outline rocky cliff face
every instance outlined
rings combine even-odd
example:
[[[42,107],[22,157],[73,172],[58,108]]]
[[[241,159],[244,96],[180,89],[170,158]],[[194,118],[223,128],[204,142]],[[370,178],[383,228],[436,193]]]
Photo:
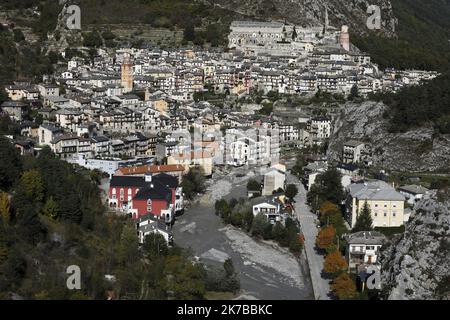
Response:
[[[368,101],[361,104],[349,103],[343,106],[339,114],[336,118],[328,152],[330,159],[337,160],[341,159],[343,143],[351,139],[360,140],[371,146],[372,158],[375,165],[391,170],[416,172],[433,171],[450,171],[450,135],[435,135],[432,127],[424,127],[403,133],[388,133],[388,120],[383,118],[383,114],[387,107],[382,103]]]
[[[50,51],[52,50],[57,51],[64,51],[68,47],[74,46],[78,46],[82,45],[83,38],[82,35],[81,30],[72,30],[67,27],[67,21],[71,16],[71,12],[68,11],[69,6],[73,4],[79,4],[79,1],[73,0],[61,0],[60,3],[62,6],[62,10],[59,15],[57,21],[56,29],[53,33],[49,34],[49,40],[47,44],[47,50]]]
[[[406,227],[405,233],[399,238],[395,239],[382,253],[381,259],[382,267],[382,291],[384,298],[394,300],[409,300],[450,299],[450,199],[448,194],[434,195],[417,203]]]
[[[328,5],[329,23],[337,28],[345,24],[350,26],[351,30],[361,34],[365,34],[369,31],[366,25],[367,18],[371,15],[367,13],[367,8],[371,5],[376,5],[380,7],[382,18],[382,32],[391,36],[395,34],[395,28],[397,21],[393,12],[392,6],[390,0],[373,0],[369,1],[365,0],[291,0],[204,0],[203,2],[218,6],[238,13],[245,16],[266,19],[279,19],[300,25],[311,26],[323,25],[325,18],[325,6]]]

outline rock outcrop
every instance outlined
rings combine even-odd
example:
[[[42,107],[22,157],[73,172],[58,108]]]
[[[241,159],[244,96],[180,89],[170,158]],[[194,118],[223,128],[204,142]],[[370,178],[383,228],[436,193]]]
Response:
[[[393,12],[392,3],[388,0],[373,0],[369,1],[365,0],[350,1],[346,0],[271,0],[203,0],[203,2],[215,5],[235,12],[245,16],[266,19],[275,19],[286,20],[291,23],[308,26],[315,26],[323,24],[325,17],[325,7],[327,5],[330,24],[337,27],[344,25],[349,25],[352,31],[362,34],[367,34],[369,30],[366,24],[368,17],[372,15],[367,13],[367,8],[372,5],[380,6],[381,12],[381,30],[386,36],[394,36],[397,20]]]
[[[381,274],[382,294],[385,299],[398,300],[425,300],[450,299],[450,199],[448,194],[444,195],[433,194],[432,196],[417,203],[408,223],[404,234],[391,242],[389,246],[384,249],[381,256],[382,270]]]
[[[383,113],[389,108],[382,103],[368,101],[361,104],[351,103],[345,104],[335,119],[333,133],[331,137],[328,153],[329,158],[333,160],[340,160],[342,155],[342,147],[345,142],[352,139],[363,141],[370,146],[374,165],[390,170],[415,172],[436,171],[450,171],[450,135],[435,135],[432,126],[413,129],[404,133],[388,133],[388,119],[383,118]]]
[[[67,25],[68,21],[73,13],[68,12],[68,8],[72,5],[78,5],[80,1],[74,0],[63,0],[60,2],[62,5],[62,10],[58,16],[56,28],[54,32],[48,35],[49,36],[49,40],[47,44],[47,49],[49,52],[50,50],[63,52],[67,47],[77,47],[82,45],[83,39],[81,30],[73,29],[69,29]]]

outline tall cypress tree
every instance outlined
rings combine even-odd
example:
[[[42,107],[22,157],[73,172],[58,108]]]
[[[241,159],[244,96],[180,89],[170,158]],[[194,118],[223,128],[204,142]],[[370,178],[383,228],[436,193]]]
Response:
[[[354,227],[352,231],[354,232],[365,231],[371,231],[373,228],[373,220],[371,214],[371,210],[366,200],[361,211],[358,216]]]

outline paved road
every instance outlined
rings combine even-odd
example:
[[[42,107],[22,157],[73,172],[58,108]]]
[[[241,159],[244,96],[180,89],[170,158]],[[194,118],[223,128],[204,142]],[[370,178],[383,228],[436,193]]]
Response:
[[[309,207],[306,204],[306,191],[303,185],[296,177],[289,173],[287,175],[287,184],[296,184],[298,188],[299,192],[295,199],[295,211],[300,222],[303,233],[305,237],[305,248],[310,271],[311,279],[313,286],[315,298],[317,300],[329,300],[329,295],[330,289],[328,280],[322,278],[321,274],[323,269],[324,257],[316,252],[315,247],[315,242],[318,231],[317,225],[318,223],[316,216],[311,212]]]

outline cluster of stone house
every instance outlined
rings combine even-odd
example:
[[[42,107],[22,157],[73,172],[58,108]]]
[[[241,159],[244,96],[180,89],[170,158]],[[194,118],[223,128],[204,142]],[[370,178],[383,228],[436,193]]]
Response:
[[[0,111],[21,124],[22,139],[14,142],[22,154],[33,154],[35,149],[48,145],[58,157],[91,169],[98,169],[112,176],[108,206],[127,212],[138,220],[141,238],[154,229],[160,230],[169,242],[170,234],[163,232],[158,218],[171,218],[182,209],[181,177],[194,167],[201,167],[206,176],[211,176],[216,165],[244,166],[249,165],[267,166],[270,170],[264,174],[262,195],[270,198],[274,192],[285,187],[285,169],[278,167],[281,145],[290,144],[298,147],[320,145],[332,135],[332,118],[328,116],[296,115],[279,116],[274,112],[269,116],[222,107],[206,102],[195,102],[194,94],[211,90],[218,94],[242,97],[256,90],[266,93],[274,91],[284,94],[311,95],[318,91],[347,94],[356,86],[361,95],[382,91],[395,91],[404,86],[418,84],[438,76],[435,72],[387,69],[383,72],[363,53],[350,46],[347,29],[338,30],[326,24],[325,28],[302,28],[281,23],[235,22],[231,27],[229,50],[151,49],[119,49],[110,52],[100,49],[90,65],[78,57],[71,58],[66,66],[58,66],[56,74],[43,83],[16,82],[4,88],[10,99],[0,106]],[[424,193],[423,189],[406,186],[398,192],[380,183],[375,188],[372,182],[361,182],[352,164],[370,165],[370,145],[353,140],[343,144],[342,159],[343,184],[350,191],[348,218],[352,224],[364,201],[369,201],[377,226],[399,226],[405,221],[402,202],[405,196],[412,203]],[[270,199],[255,205],[254,212],[265,212],[270,221],[280,221],[282,207]],[[309,188],[314,182],[315,177],[327,168],[326,162],[319,161],[308,166],[305,183]],[[39,124],[27,121],[31,112],[38,114]],[[156,161],[165,165],[150,168]]]

